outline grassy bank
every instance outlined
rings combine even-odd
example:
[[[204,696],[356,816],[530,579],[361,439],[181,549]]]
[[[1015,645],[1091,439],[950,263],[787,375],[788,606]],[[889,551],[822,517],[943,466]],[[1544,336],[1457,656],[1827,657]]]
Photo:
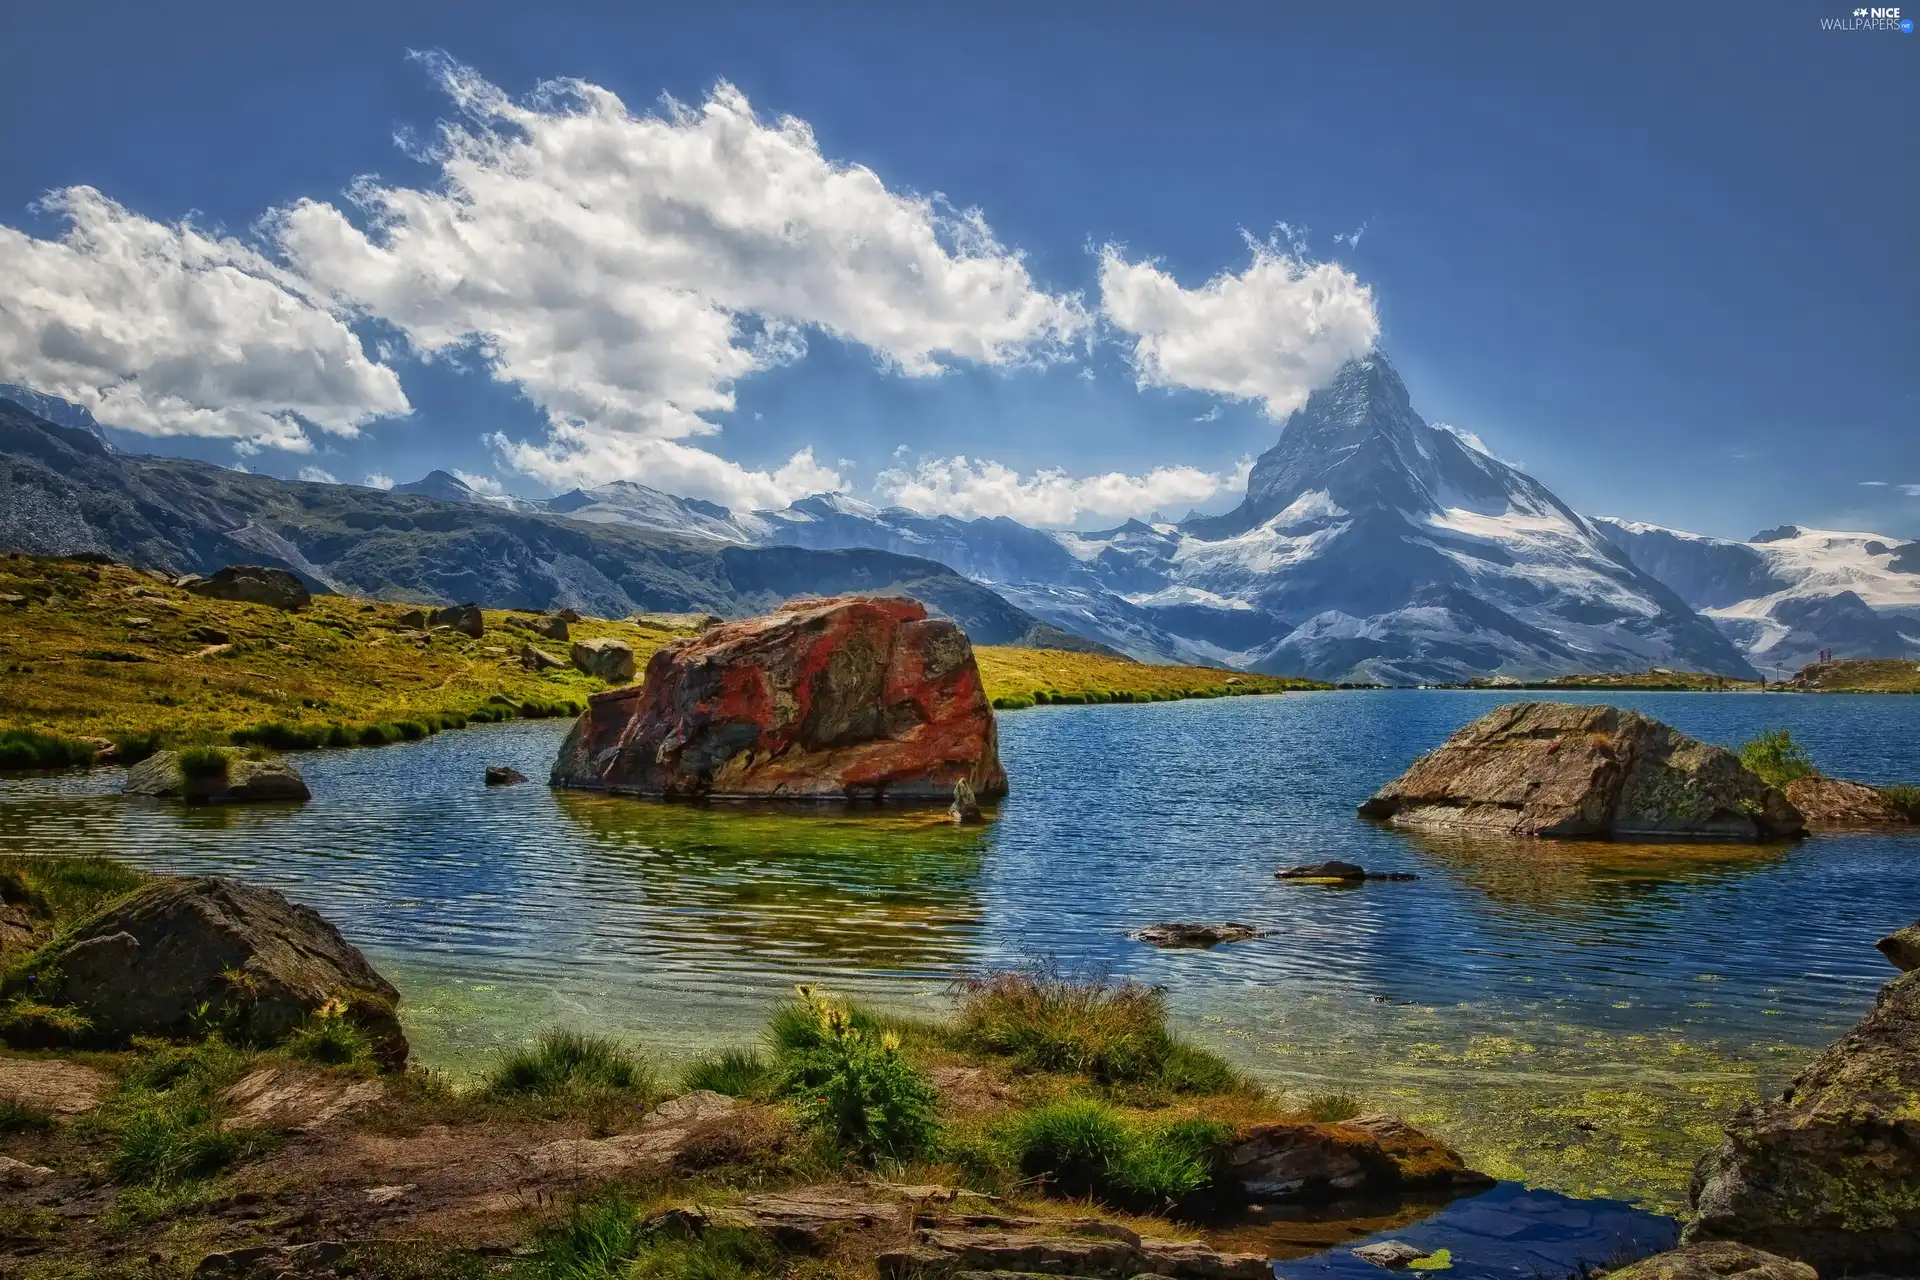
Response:
[[[1920,693],[1920,663],[1909,659],[1859,659],[1810,664],[1794,676],[1784,687],[1791,690],[1817,692],[1849,692]]]
[[[220,742],[287,750],[366,745],[413,739],[475,721],[576,713],[603,683],[565,665],[538,673],[524,669],[519,654],[529,642],[565,660],[571,641],[546,640],[506,625],[512,611],[484,610],[485,634],[477,639],[446,629],[419,630],[403,619],[419,605],[324,595],[299,612],[200,597],[132,568],[9,554],[0,564],[0,769],[54,768],[86,763],[102,743],[115,743],[126,760],[163,745]],[[1006,708],[1054,702],[1144,701],[1275,691],[1308,684],[1209,668],[1153,666],[1087,654],[984,647],[977,652],[989,695]],[[690,631],[670,624],[586,619],[571,625],[571,639],[615,638],[631,645],[641,668],[658,647]]]
[[[1721,692],[1756,691],[1763,687],[1761,682],[1726,677],[1718,675],[1656,668],[1643,672],[1574,674],[1541,681],[1514,682],[1485,679],[1472,681],[1461,687],[1500,690],[1572,690]]]

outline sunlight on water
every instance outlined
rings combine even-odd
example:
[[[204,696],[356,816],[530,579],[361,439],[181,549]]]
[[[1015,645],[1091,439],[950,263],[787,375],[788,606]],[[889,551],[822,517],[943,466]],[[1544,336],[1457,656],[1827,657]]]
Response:
[[[955,975],[1040,958],[1165,985],[1185,1029],[1283,1089],[1348,1091],[1436,1126],[1490,1172],[1575,1194],[1635,1197],[1671,1210],[1682,1198],[1688,1169],[1738,1101],[1773,1089],[1861,1014],[1890,972],[1871,942],[1920,912],[1920,837],[1853,834],[1770,848],[1461,841],[1406,837],[1357,820],[1353,807],[1377,785],[1503,697],[1459,692],[1366,692],[1025,711],[1001,717],[1002,748],[1015,791],[987,828],[957,828],[928,813],[702,809],[479,783],[487,763],[544,777],[565,726],[527,721],[381,749],[300,757],[316,799],[304,808],[186,810],[120,798],[117,773],[0,780],[0,851],[109,853],[157,870],[235,873],[271,883],[327,914],[403,989],[406,1025],[421,1060],[461,1073],[552,1022],[620,1032],[671,1060],[754,1037],[769,1006],[802,980],[896,1007],[938,1011]],[[1612,698],[1726,745],[1786,724],[1829,772],[1875,782],[1920,779],[1920,698],[1636,694]],[[1272,936],[1207,952],[1156,952],[1125,937],[1139,925],[1175,918],[1252,921]],[[1420,881],[1347,889],[1276,882],[1275,869],[1330,856],[1421,876]]]

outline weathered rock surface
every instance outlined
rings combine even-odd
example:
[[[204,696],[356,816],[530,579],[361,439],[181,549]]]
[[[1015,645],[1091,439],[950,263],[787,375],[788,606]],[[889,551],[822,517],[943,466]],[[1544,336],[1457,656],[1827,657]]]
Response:
[[[1654,1256],[1608,1274],[1604,1280],[1820,1280],[1815,1269],[1803,1263],[1730,1241],[1710,1241],[1689,1245]]]
[[[0,1155],[0,1187],[31,1187],[46,1181],[55,1174],[51,1167],[37,1165]]]
[[[1612,707],[1533,702],[1506,705],[1465,727],[1362,803],[1360,814],[1412,829],[1479,832],[1512,836],[1580,838],[1697,838],[1748,841],[1779,840],[1804,834],[1806,823],[1786,797],[1745,768],[1731,751],[1699,742],[1645,715]]]
[[[824,1185],[750,1196],[727,1206],[687,1205],[667,1209],[653,1217],[654,1224],[689,1231],[717,1228],[754,1231],[790,1251],[820,1252],[846,1234],[874,1232],[901,1233],[909,1228],[913,1220],[912,1205],[858,1188],[834,1185]]]
[[[1848,781],[1818,776],[1808,776],[1791,781],[1785,789],[1786,798],[1803,814],[1808,827],[1813,830],[1906,827],[1913,826],[1913,820],[1906,810],[1894,804],[1875,788]]]
[[[473,638],[481,638],[485,632],[484,618],[477,604],[468,603],[434,609],[427,619],[430,627],[445,627]]]
[[[1890,962],[1903,971],[1920,970],[1920,921],[1877,941],[1876,947]]]
[[[1920,973],[1909,973],[1888,983],[1864,1020],[1800,1072],[1777,1099],[1741,1110],[1729,1125],[1723,1145],[1696,1168],[1692,1197],[1694,1213],[1682,1241],[1733,1240],[1807,1262],[1823,1274],[1878,1273],[1901,1275],[1920,1273]]]
[[[562,641],[570,639],[570,628],[567,620],[558,616],[546,616],[530,618],[515,615],[507,618],[505,623],[508,627],[527,631],[551,640]],[[573,621],[578,620],[577,614]]]
[[[630,620],[642,625],[671,630],[688,630],[700,632],[721,624],[724,620],[716,615],[708,613],[686,612],[663,612],[654,611],[635,613]]]
[[[1032,1231],[997,1229],[993,1226],[955,1227],[935,1226],[920,1231],[915,1244],[881,1253],[876,1261],[882,1280],[902,1280],[924,1274],[1006,1273],[1105,1278],[1112,1280],[1151,1275],[1187,1280],[1270,1280],[1272,1264],[1261,1255],[1224,1253],[1199,1243],[1144,1238],[1118,1223],[1096,1222],[1082,1234],[1067,1234],[1074,1222]]]
[[[0,1099],[17,1103],[56,1115],[80,1114],[92,1110],[115,1087],[113,1079],[97,1069],[56,1059],[28,1059],[0,1058]]]
[[[484,773],[485,785],[490,787],[518,785],[527,782],[526,777],[517,770],[509,766],[487,766]]]
[[[1417,1260],[1430,1256],[1428,1251],[1398,1240],[1385,1240],[1352,1248],[1353,1256],[1370,1264],[1388,1269],[1400,1269]]]
[[[225,1091],[222,1098],[236,1110],[221,1124],[224,1129],[263,1128],[308,1132],[372,1107],[387,1098],[387,1087],[378,1079],[357,1079],[265,1066],[250,1073]]]
[[[978,824],[985,820],[977,797],[969,781],[963,778],[955,784],[954,794],[948,812],[950,818],[953,822],[961,824]]]
[[[928,618],[922,604],[903,598],[846,597],[793,603],[765,617],[724,624],[662,647],[650,660],[643,685],[595,694],[562,749],[552,775],[553,785],[666,797],[898,800],[946,804],[963,779],[982,800],[1005,796],[1006,778],[997,755],[996,727],[966,635],[947,618]]]
[[[583,1180],[603,1179],[649,1169],[656,1171],[683,1163],[699,1164],[705,1161],[688,1157],[700,1146],[703,1136],[723,1136],[727,1143],[775,1141],[781,1136],[773,1114],[726,1096],[708,1091],[695,1091],[667,1101],[643,1119],[635,1132],[597,1139],[560,1139],[533,1150],[528,1156],[529,1165],[543,1173]],[[740,1122],[750,1112],[765,1121],[757,1126]]]
[[[119,1047],[136,1035],[198,1039],[208,1018],[250,1043],[275,1044],[329,999],[344,1001],[347,1017],[370,1035],[381,1065],[395,1069],[405,1063],[408,1047],[395,1013],[399,994],[327,920],[269,889],[219,878],[170,878],[147,886],[83,921],[10,974],[0,994],[13,994],[31,984],[37,999],[53,1006],[76,1006],[91,1022],[75,1041],[86,1046]]]
[[[1237,1136],[1224,1155],[1223,1175],[1248,1201],[1261,1202],[1329,1197],[1339,1194],[1490,1186],[1494,1179],[1468,1168],[1460,1156],[1445,1144],[1390,1115],[1375,1114],[1337,1123],[1275,1123],[1252,1126]]]
[[[209,598],[260,604],[286,610],[303,609],[311,603],[311,595],[299,578],[286,570],[255,565],[236,565],[223,568],[206,578],[190,577],[179,583],[186,591]]]
[[[636,660],[630,645],[616,639],[602,638],[574,643],[571,649],[572,664],[584,673],[611,683],[624,684],[632,681],[636,673]]]
[[[568,664],[554,655],[529,644],[523,646],[519,655],[520,661],[524,669],[537,672],[545,670],[563,668]]]
[[[178,752],[162,751],[129,767],[123,785],[124,794],[183,800],[195,804],[302,802],[312,797],[298,769],[285,759],[255,760],[240,756],[232,757],[224,773],[187,776],[181,768]]]
[[[1223,943],[1255,939],[1265,936],[1263,931],[1252,925],[1231,922],[1216,924],[1188,922],[1174,922],[1153,925],[1135,931],[1130,936],[1139,941],[1162,948],[1209,948]]]

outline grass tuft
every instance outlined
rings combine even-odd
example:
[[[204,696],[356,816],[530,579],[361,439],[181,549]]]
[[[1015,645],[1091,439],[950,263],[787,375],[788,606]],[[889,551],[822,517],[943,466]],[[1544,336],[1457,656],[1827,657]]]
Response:
[[[226,777],[234,755],[230,750],[218,746],[196,745],[181,748],[176,761],[182,773],[188,779],[206,779]]]
[[[59,769],[92,765],[99,749],[93,744],[29,729],[0,729],[0,771],[13,771]]]
[[[1757,738],[1743,745],[1738,753],[1742,764],[1770,786],[1783,789],[1791,782],[1800,778],[1817,775],[1817,770],[1804,749],[1793,741],[1788,730],[1783,728],[1764,732]]]
[[[613,1039],[562,1029],[541,1032],[532,1045],[513,1050],[504,1055],[486,1077],[486,1090],[497,1096],[578,1094],[592,1092],[625,1092],[649,1094],[656,1090],[651,1066],[639,1052]]]
[[[1091,1098],[1072,1098],[1032,1108],[1011,1118],[1000,1135],[1013,1164],[1027,1177],[1039,1180],[1048,1190],[1073,1197],[1094,1197],[1120,1208],[1154,1211],[1172,1210],[1212,1189],[1218,1152],[1232,1136],[1233,1126],[1195,1116],[1153,1125],[1130,1119],[1107,1104]]]
[[[769,1063],[757,1053],[750,1050],[730,1049],[700,1058],[690,1065],[682,1075],[682,1086],[689,1091],[703,1090],[739,1098],[757,1097],[765,1093],[774,1083],[774,1073]]]
[[[1314,1122],[1331,1123],[1353,1119],[1363,1113],[1363,1104],[1354,1096],[1338,1092],[1313,1093],[1305,1099],[1304,1114]]]

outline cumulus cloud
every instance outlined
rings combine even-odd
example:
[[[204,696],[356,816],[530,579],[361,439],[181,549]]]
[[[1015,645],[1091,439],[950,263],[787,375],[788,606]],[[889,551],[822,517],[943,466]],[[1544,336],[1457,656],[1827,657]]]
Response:
[[[366,475],[363,483],[367,487],[384,491],[393,489],[395,482],[392,477],[380,472],[373,472]]]
[[[1139,386],[1193,389],[1261,403],[1267,416],[1278,420],[1297,408],[1347,360],[1367,354],[1380,334],[1371,289],[1337,264],[1308,262],[1296,245],[1248,237],[1252,263],[1240,274],[1222,273],[1195,289],[1184,288],[1154,261],[1130,262],[1121,246],[1110,244],[1101,250],[1099,272],[1101,313],[1112,326],[1133,338],[1131,360]]]
[[[1062,469],[1044,469],[1025,475],[1001,463],[958,456],[921,461],[916,467],[893,467],[879,474],[874,488],[880,500],[920,511],[966,517],[1007,516],[1029,525],[1067,528],[1084,517],[1129,518],[1145,516],[1163,507],[1189,505],[1244,487],[1252,459],[1244,459],[1232,474],[1221,476],[1190,466],[1160,467],[1140,476],[1118,472],[1074,478]]]
[[[657,114],[635,114],[611,91],[579,80],[552,81],[519,102],[465,67],[435,56],[427,61],[462,114],[422,156],[440,167],[440,187],[428,191],[362,181],[351,192],[361,223],[332,204],[305,199],[271,217],[272,232],[289,262],[333,300],[389,322],[426,355],[472,349],[499,379],[515,384],[547,417],[545,440],[500,442],[510,464],[555,483],[631,478],[660,484],[662,468],[702,495],[733,501],[816,464],[797,456],[775,472],[744,472],[675,442],[716,432],[715,415],[733,410],[736,379],[799,358],[814,330],[866,347],[886,366],[909,376],[937,375],[958,360],[997,367],[1061,359],[1090,324],[1080,298],[1038,288],[1019,254],[1001,246],[978,210],[954,210],[939,198],[890,190],[872,170],[825,157],[805,121],[759,118],[745,96],[724,81],[698,107],[667,100]]]
[[[298,473],[298,479],[305,482],[329,484],[337,484],[338,480],[331,472],[316,466],[301,467]]]
[[[151,436],[197,436],[229,439],[242,446],[305,451],[312,446],[306,428],[349,437],[376,418],[411,410],[395,371],[368,355],[355,333],[294,274],[236,239],[203,232],[187,222],[164,224],[128,210],[89,186],[54,192],[36,207],[66,219],[65,234],[45,241],[0,225],[0,377],[85,405],[102,423]]]
[[[503,496],[505,491],[503,484],[495,476],[472,473],[456,468],[453,471],[454,476],[470,489],[477,493],[488,496]]]

